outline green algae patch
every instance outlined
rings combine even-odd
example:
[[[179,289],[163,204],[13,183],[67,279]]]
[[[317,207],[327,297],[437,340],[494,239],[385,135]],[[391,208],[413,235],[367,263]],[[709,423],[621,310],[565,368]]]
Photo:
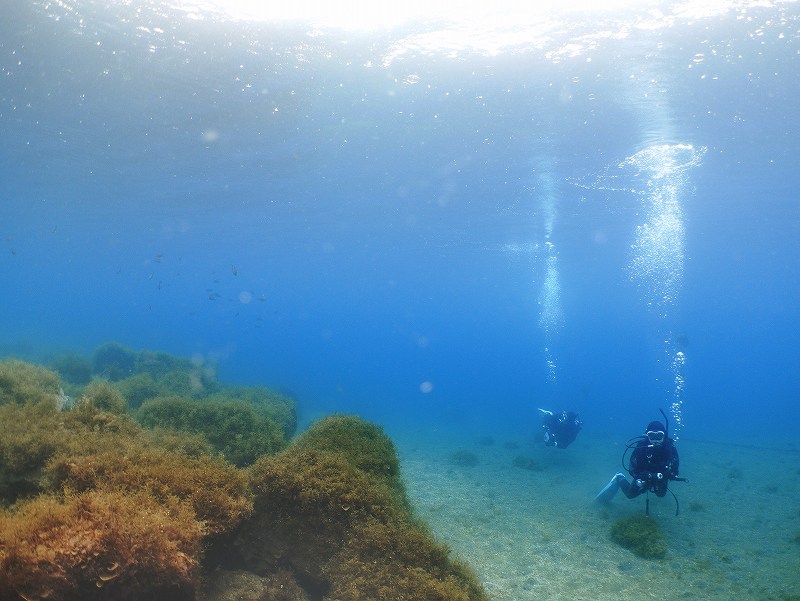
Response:
[[[109,342],[98,347],[95,351],[92,358],[92,369],[94,373],[103,378],[112,381],[117,381],[125,378],[134,373],[136,361],[136,352],[117,342]]]
[[[79,397],[78,404],[90,405],[94,408],[112,413],[120,414],[127,411],[128,405],[122,393],[115,387],[107,381],[99,379],[94,379],[83,390],[81,397]]]
[[[363,420],[355,416],[343,415],[332,415],[317,422],[291,442],[294,450],[313,450],[341,454],[348,463],[361,470],[385,484],[401,506],[408,507],[406,492],[400,477],[400,466],[394,444],[379,426]]]
[[[242,401],[226,401],[204,400],[200,401],[179,397],[164,397],[149,400],[143,404],[137,413],[137,418],[142,425],[151,428],[159,427],[194,434],[203,434],[215,450],[226,459],[238,467],[243,467],[253,464],[260,456],[274,454],[286,446],[283,431],[275,422],[258,414],[252,406]]]
[[[61,401],[62,394],[60,380],[57,373],[42,366],[18,360],[13,359],[0,362],[0,405],[13,404],[21,405],[30,404],[44,404],[56,407]]]
[[[91,380],[92,374],[92,363],[79,355],[73,354],[65,354],[54,357],[49,363],[49,368],[58,373],[62,381],[68,384],[75,385],[85,385]]]
[[[430,599],[454,601],[488,600],[475,574],[466,564],[451,558],[448,547],[435,541],[425,529],[406,521],[384,523],[375,519],[370,519],[354,527],[354,534],[346,542],[342,550],[335,555],[325,572],[331,573],[331,591],[327,598],[351,601],[371,601],[377,599]]]
[[[665,557],[667,549],[666,540],[660,526],[652,517],[645,515],[635,515],[618,518],[611,527],[611,538],[614,542],[631,551],[638,556],[647,559],[660,559]]]
[[[436,541],[426,526],[413,516],[399,478],[399,466],[392,442],[379,427],[353,416],[336,415],[320,421],[279,454],[261,458],[248,470],[254,502],[253,514],[239,528],[226,555],[233,564],[265,577],[290,565],[294,581],[301,583],[309,598],[343,601],[372,601],[376,599],[435,599],[441,601],[487,601],[488,597],[473,572],[464,564],[451,556],[448,547]]]
[[[287,440],[294,436],[297,426],[297,416],[295,402],[292,398],[262,386],[245,387],[239,386],[223,386],[217,391],[208,395],[205,400],[213,402],[243,402],[251,406],[258,415],[275,423],[280,427]]]

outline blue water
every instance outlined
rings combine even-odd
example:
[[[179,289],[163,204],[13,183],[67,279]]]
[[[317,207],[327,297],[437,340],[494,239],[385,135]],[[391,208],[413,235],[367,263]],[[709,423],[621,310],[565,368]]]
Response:
[[[106,341],[193,357],[215,366],[221,380],[292,390],[305,421],[333,411],[358,413],[392,428],[414,427],[538,429],[537,406],[579,410],[587,430],[633,436],[664,407],[685,438],[721,440],[733,436],[775,443],[795,438],[800,392],[800,199],[800,113],[800,9],[796,2],[742,3],[690,13],[684,5],[657,2],[608,13],[547,13],[510,23],[471,22],[464,16],[366,31],[235,19],[211,11],[191,16],[171,2],[5,2],[0,10],[0,189],[0,352],[39,359],[66,350],[87,354]]]

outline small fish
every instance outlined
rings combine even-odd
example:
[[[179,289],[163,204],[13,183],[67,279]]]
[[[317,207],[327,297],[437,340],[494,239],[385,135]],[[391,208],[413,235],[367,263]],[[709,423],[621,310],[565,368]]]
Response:
[[[235,264],[232,264],[231,266],[231,270],[233,275],[236,276],[238,275],[238,270]]]
[[[213,301],[216,300],[222,296],[219,293],[213,292],[208,295],[208,299]]]
[[[16,248],[11,248],[10,251],[12,255],[16,255],[17,253]]]

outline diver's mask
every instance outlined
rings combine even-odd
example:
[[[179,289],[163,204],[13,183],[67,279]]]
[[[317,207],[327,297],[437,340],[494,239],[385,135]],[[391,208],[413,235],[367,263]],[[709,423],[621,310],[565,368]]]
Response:
[[[661,430],[647,430],[646,435],[647,439],[650,444],[658,446],[664,443],[665,437],[665,432]]]

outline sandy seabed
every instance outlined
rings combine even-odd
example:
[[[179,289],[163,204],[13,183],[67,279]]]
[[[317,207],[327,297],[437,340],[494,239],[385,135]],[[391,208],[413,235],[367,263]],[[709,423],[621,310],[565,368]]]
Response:
[[[493,601],[560,600],[574,601],[696,599],[715,601],[800,601],[800,450],[796,448],[772,449],[750,445],[681,440],[678,444],[681,460],[681,474],[690,480],[670,484],[681,505],[678,517],[674,497],[650,497],[649,509],[667,537],[668,550],[665,559],[642,559],[610,540],[611,525],[617,517],[645,512],[645,496],[630,501],[620,492],[608,506],[593,503],[594,496],[620,467],[625,441],[580,436],[568,449],[553,449],[519,437],[497,435],[490,432],[471,435],[428,431],[395,436],[407,490],[418,515],[429,523],[437,539],[448,544],[455,555],[473,565]],[[469,451],[479,457],[476,466],[457,466],[450,456],[456,451]],[[513,465],[518,455],[530,460],[538,469],[524,469]]]

